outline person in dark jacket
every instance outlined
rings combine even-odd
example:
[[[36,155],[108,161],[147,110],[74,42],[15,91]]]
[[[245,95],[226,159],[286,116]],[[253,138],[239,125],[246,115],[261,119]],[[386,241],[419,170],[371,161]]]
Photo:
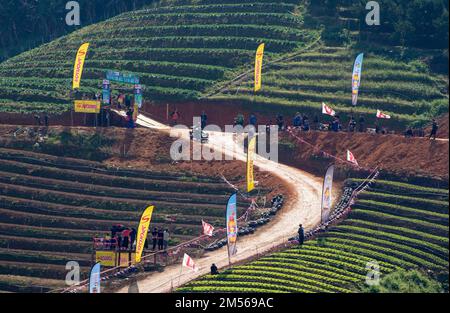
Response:
[[[251,114],[251,116],[249,118],[249,124],[255,127],[256,130],[257,124],[257,118],[255,114]]]
[[[279,131],[283,131],[284,129],[284,118],[282,114],[278,114],[276,118],[277,123]]]
[[[132,103],[131,103],[132,101],[130,95],[126,95],[125,98],[125,105],[127,108],[131,108],[132,107]]]
[[[219,274],[217,266],[213,263],[211,267],[211,275],[217,275]]]
[[[298,238],[299,244],[299,246],[302,246],[304,242],[305,236],[304,231],[304,229],[301,223],[299,226],[298,232],[299,240]]]
[[[204,110],[203,112],[202,110],[201,119],[201,129],[203,130],[207,125],[208,116],[207,115]]]
[[[302,130],[306,132],[310,131],[309,119],[308,121],[308,119],[304,119],[303,122]]]
[[[41,126],[41,117],[37,114],[34,116],[36,123],[37,126]]]
[[[331,125],[331,130],[334,132],[338,132],[339,130],[339,122],[338,118],[335,117],[332,122]]]
[[[318,130],[319,129],[320,119],[318,115],[315,115],[313,120],[313,124],[314,130]]]
[[[405,138],[410,138],[414,136],[414,135],[413,131],[411,127],[408,127],[406,131],[405,132]]]
[[[381,132],[382,131],[380,126],[378,122],[376,122],[375,125],[375,132],[376,134],[380,134]]]
[[[431,139],[435,140],[436,138],[439,127],[435,119],[433,119],[432,122],[432,129],[430,134],[429,139]]]
[[[121,250],[122,244],[122,234],[121,232],[117,232],[116,234],[117,242],[117,246],[118,250]]]
[[[300,128],[302,125],[302,117],[300,113],[298,112],[297,112],[293,119],[293,123],[292,123],[294,128]]]
[[[159,229],[157,234],[158,244],[158,250],[163,250],[164,242],[164,233],[162,229]]]
[[[47,113],[45,113],[44,116],[44,123],[45,127],[48,127],[49,125],[49,117]]]
[[[155,227],[153,231],[152,232],[152,241],[153,245],[152,250],[155,250],[158,242],[158,231],[156,227]]]
[[[130,128],[134,128],[133,111],[133,109],[132,108],[128,108],[127,112],[126,113],[127,119],[126,117],[127,121],[127,127]]]
[[[365,118],[361,115],[359,118],[359,132],[365,132]]]
[[[348,131],[350,132],[354,132],[356,128],[357,123],[356,122],[353,116],[351,116],[350,119],[348,126]]]
[[[137,235],[137,232],[135,228],[132,228],[130,234],[130,249],[132,249]]]

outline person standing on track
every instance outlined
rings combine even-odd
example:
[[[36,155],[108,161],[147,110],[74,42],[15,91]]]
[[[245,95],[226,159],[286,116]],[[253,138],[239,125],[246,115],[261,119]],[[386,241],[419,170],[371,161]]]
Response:
[[[213,263],[211,267],[211,275],[218,275],[219,273],[217,266]]]
[[[201,118],[201,129],[203,130],[207,125],[207,120],[208,118],[206,113],[204,112],[206,111],[202,111]]]
[[[299,239],[298,237],[298,241],[300,248],[304,243],[305,236],[304,232],[304,229],[301,223],[299,226],[298,233]]]
[[[432,121],[432,129],[429,137],[430,141],[431,139],[436,140],[436,138],[439,127],[436,120],[434,118]]]

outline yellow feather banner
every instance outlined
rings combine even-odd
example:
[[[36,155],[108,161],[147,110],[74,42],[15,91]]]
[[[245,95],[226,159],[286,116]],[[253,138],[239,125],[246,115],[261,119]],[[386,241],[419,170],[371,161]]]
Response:
[[[136,240],[136,253],[135,257],[136,263],[140,262],[148,232],[154,207],[155,206],[149,206],[143,213],[141,217]]]
[[[251,192],[255,188],[254,175],[254,158],[256,151],[256,138],[254,135],[254,137],[250,139],[248,143],[247,164],[247,192]]]
[[[260,90],[262,86],[262,69],[264,52],[265,44],[263,43],[259,45],[259,46],[256,53],[255,64],[255,76],[254,80],[255,86],[254,91],[256,92]]]
[[[84,64],[85,60],[89,46],[89,43],[85,43],[80,46],[80,47],[77,53],[77,54],[74,66],[73,81],[73,89],[76,89],[80,87],[80,85]]]

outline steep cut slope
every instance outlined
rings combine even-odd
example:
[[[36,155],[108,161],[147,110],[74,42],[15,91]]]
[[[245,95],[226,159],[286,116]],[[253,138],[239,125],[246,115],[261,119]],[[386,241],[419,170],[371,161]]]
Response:
[[[413,176],[417,175],[439,177],[447,180],[449,176],[449,140],[440,140],[434,141],[427,138],[406,138],[395,135],[376,135],[357,133],[309,132],[295,132],[295,137],[288,135],[283,136],[282,144],[280,153],[282,162],[321,173],[328,163],[332,161],[329,157],[323,155],[320,150],[345,159],[346,150],[350,149],[362,167],[372,168],[379,166],[385,170],[400,175]],[[314,148],[299,141],[303,140],[314,145]]]
[[[84,42],[91,43],[84,71],[81,92],[96,93],[107,70],[132,71],[139,76],[144,87],[144,99],[149,100],[163,100],[196,99],[209,87],[219,80],[225,79],[240,66],[253,62],[255,51],[260,42],[265,42],[268,58],[303,46],[319,35],[317,31],[303,30],[302,8],[297,0],[275,0],[253,1],[227,0],[209,0],[193,1],[180,0],[176,1],[163,1],[155,8],[126,13],[101,23],[92,25],[0,64],[0,110],[21,112],[40,111],[58,112],[68,110],[70,106],[70,85],[76,49]]]

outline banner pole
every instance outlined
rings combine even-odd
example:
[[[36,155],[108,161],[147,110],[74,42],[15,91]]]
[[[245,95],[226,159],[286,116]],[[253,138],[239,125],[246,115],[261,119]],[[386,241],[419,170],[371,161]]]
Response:
[[[180,282],[182,274],[183,264],[181,264],[179,277],[178,278],[178,282],[177,287],[181,286],[180,285]]]

